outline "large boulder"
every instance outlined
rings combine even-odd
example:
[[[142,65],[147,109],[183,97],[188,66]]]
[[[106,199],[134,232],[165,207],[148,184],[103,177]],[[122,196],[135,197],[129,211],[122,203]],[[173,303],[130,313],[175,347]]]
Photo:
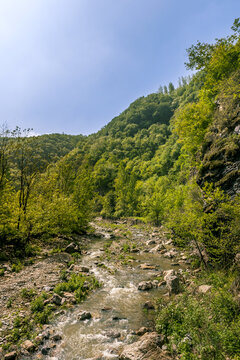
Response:
[[[180,291],[180,282],[178,276],[172,276],[167,279],[166,284],[170,294],[178,294]]]
[[[120,360],[171,360],[161,348],[164,342],[163,337],[155,332],[149,332],[151,333],[146,333],[136,342],[130,345],[126,345],[122,352],[120,356]]]
[[[219,187],[232,197],[239,193],[240,193],[240,166],[239,155],[240,151],[239,130],[240,117],[239,106],[239,102],[236,96],[236,91],[239,87],[240,77],[240,71],[236,71],[225,83],[224,86],[218,96],[217,105],[214,116],[214,121],[205,135],[199,155],[201,163],[197,176],[197,182],[202,188],[206,182],[213,183],[215,188]],[[205,211],[211,211],[211,207],[207,206]]]

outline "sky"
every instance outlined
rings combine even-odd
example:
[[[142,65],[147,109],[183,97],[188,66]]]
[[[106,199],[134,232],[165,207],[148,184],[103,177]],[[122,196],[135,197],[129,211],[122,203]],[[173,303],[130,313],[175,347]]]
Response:
[[[32,128],[35,134],[54,133],[79,134],[87,135],[99,130],[138,98],[157,91],[160,85],[167,85],[170,81],[177,85],[179,77],[189,75],[184,65],[187,60],[186,49],[198,41],[213,42],[215,38],[225,37],[231,33],[231,27],[235,18],[240,17],[240,0],[234,0],[59,0],[0,0],[0,125],[6,123],[9,129],[13,129],[17,126],[23,128]]]

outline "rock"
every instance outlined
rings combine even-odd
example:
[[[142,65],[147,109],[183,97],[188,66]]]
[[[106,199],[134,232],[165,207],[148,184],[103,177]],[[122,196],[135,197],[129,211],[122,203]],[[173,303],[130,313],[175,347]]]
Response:
[[[101,309],[101,311],[106,312],[106,311],[110,311],[113,309],[110,307],[105,307]]]
[[[194,275],[195,274],[201,272],[201,268],[200,268],[193,270]]]
[[[67,300],[66,298],[62,298],[61,302],[61,306],[65,304]]]
[[[90,271],[88,267],[84,266],[80,266],[80,271],[82,272],[89,273],[89,271]]]
[[[164,254],[163,256],[166,258],[172,259],[172,258],[176,257],[177,253],[174,249],[173,249],[169,251]]]
[[[52,296],[51,298],[49,298],[45,300],[44,301],[44,306],[50,304],[53,300]],[[25,305],[26,305],[26,304],[25,303]]]
[[[166,360],[171,358],[167,357],[161,348],[163,344],[163,337],[155,332],[149,332],[151,333],[146,333],[136,342],[132,344],[125,346],[120,356],[120,360]]]
[[[140,283],[139,282],[138,289],[138,290],[143,291],[147,291],[153,288],[153,285],[151,281],[144,281]]]
[[[76,300],[74,294],[66,292],[63,293],[64,298],[68,299],[66,300],[72,303],[73,304],[77,303],[76,302]]]
[[[51,331],[47,330],[45,331],[41,334],[39,334],[40,337],[41,335],[44,340],[48,340],[50,336],[50,332]]]
[[[62,340],[62,336],[60,334],[56,334],[52,336],[52,340],[56,342]]]
[[[22,348],[28,351],[28,352],[32,352],[34,351],[36,347],[30,340],[26,340],[22,345]]]
[[[131,248],[131,253],[138,253],[140,250],[137,248],[133,248],[132,250]]]
[[[239,136],[240,134],[240,125],[239,125],[235,127],[234,132],[238,134]]]
[[[178,294],[180,291],[180,285],[179,278],[176,276],[175,275],[167,277],[166,282],[167,288],[169,289],[169,293],[172,294]]]
[[[240,253],[237,253],[234,260],[235,260],[235,264],[239,267],[240,267]]]
[[[151,301],[147,301],[143,304],[143,308],[149,310],[154,309],[154,305]]]
[[[171,252],[169,251],[170,252],[166,252],[163,256],[166,258],[171,258],[169,259],[173,258],[173,256]]]
[[[166,286],[166,281],[161,281],[158,285],[158,287],[165,286]]]
[[[36,354],[36,360],[42,360],[43,359],[43,355],[41,354]],[[34,358],[34,360],[35,360],[35,359]]]
[[[156,244],[156,241],[155,240],[151,240],[147,241],[146,245],[149,245],[147,246],[152,245]]]
[[[91,313],[89,312],[83,311],[79,313],[78,316],[78,320],[82,321],[91,319],[92,317]]]
[[[240,293],[234,297],[234,299],[240,308]]]
[[[159,252],[163,250],[165,250],[165,248],[163,244],[160,244],[156,246],[157,247],[152,248],[150,252],[153,253]]]
[[[150,332],[150,330],[149,329],[145,327],[141,327],[140,329],[136,331],[136,335],[139,336],[141,336],[148,332]]]
[[[41,351],[42,354],[44,355],[48,355],[48,354],[51,349],[52,348],[45,346],[47,347],[43,347]]]
[[[198,292],[204,294],[205,294],[211,290],[212,288],[212,286],[208,285],[202,285],[198,287]]]
[[[158,288],[159,283],[158,280],[153,280],[152,282],[153,288]]]
[[[43,289],[45,292],[49,292],[53,290],[53,287],[48,286],[44,286]]]
[[[42,334],[38,334],[40,335],[36,336],[35,340],[34,340],[36,344],[37,342],[38,346],[39,344],[43,344],[43,338]]]
[[[141,269],[146,270],[156,270],[156,267],[148,264],[141,264],[140,267]]]
[[[120,332],[110,331],[108,332],[106,332],[105,335],[111,338],[115,339],[121,337],[121,333]]]
[[[17,352],[15,351],[11,351],[13,352],[8,353],[4,356],[4,360],[13,360],[17,359]]]
[[[21,355],[29,357],[27,356],[29,356],[29,352],[26,350],[22,348],[20,354]]]
[[[52,298],[52,303],[56,304],[56,305],[60,306],[62,302],[62,297],[57,294],[54,294]]]
[[[164,281],[167,281],[167,278],[171,276],[176,275],[175,271],[172,269],[170,270],[164,271],[163,276],[164,274]]]
[[[66,247],[64,251],[70,254],[74,253],[75,252],[79,252],[79,248],[76,244],[72,242],[73,243],[71,243]]]
[[[126,318],[117,316],[113,316],[112,319],[113,321],[126,320]]]

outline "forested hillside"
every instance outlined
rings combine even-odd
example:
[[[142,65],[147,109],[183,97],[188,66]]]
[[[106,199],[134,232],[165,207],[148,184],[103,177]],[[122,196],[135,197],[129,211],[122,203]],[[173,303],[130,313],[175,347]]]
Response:
[[[17,129],[10,131],[3,127],[0,138],[0,244],[4,260],[10,254],[16,258],[29,256],[32,244],[37,240],[43,243],[57,236],[72,240],[77,236],[91,230],[90,220],[97,216],[107,219],[131,218],[142,223],[149,223],[168,230],[172,235],[174,244],[183,249],[195,248],[197,254],[190,259],[191,266],[206,271],[204,279],[215,289],[208,298],[199,300],[195,293],[186,293],[180,300],[170,299],[167,304],[160,304],[157,325],[158,331],[171,341],[168,345],[172,352],[177,351],[183,359],[240,359],[239,329],[240,321],[239,300],[240,278],[240,133],[240,23],[237,18],[232,26],[233,34],[225,38],[217,39],[214,44],[198,43],[187,50],[188,56],[187,68],[196,71],[193,76],[180,79],[176,89],[171,82],[168,86],[161,86],[157,92],[136,100],[123,112],[98,132],[89,136],[76,136],[55,134],[31,137],[29,131]],[[187,331],[191,331],[190,342],[185,341]]]
[[[158,92],[136,100],[122,113],[97,133],[87,137],[60,135],[55,134],[38,137],[21,136],[18,129],[1,137],[1,223],[0,231],[2,244],[12,240],[17,245],[19,240],[29,241],[31,237],[46,234],[83,232],[91,216],[99,214],[105,217],[136,217],[159,225],[164,224],[172,229],[182,242],[187,242],[195,238],[206,246],[214,260],[230,263],[238,249],[238,243],[235,235],[237,215],[239,211],[239,116],[239,24],[236,20],[233,27],[233,35],[223,39],[218,39],[214,45],[197,43],[188,50],[189,60],[187,67],[199,70],[192,77],[180,79],[177,89],[172,85],[161,87]],[[219,230],[212,231],[217,221]]]

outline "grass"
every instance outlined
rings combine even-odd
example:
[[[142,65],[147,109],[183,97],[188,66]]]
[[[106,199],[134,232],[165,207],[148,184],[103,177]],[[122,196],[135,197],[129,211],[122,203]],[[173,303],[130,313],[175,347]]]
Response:
[[[43,311],[45,306],[44,303],[44,302],[49,296],[46,292],[42,292],[41,295],[40,295],[34,299],[31,303],[30,307],[32,312],[39,312]]]
[[[87,276],[80,274],[75,274],[73,273],[67,281],[60,283],[54,287],[54,292],[62,297],[64,292],[69,292],[74,293],[77,304],[78,303],[85,299],[85,298],[89,292],[95,288],[101,286],[95,278],[91,276]]]
[[[212,273],[204,273],[197,278],[195,282],[197,286],[201,284],[207,284],[212,285],[212,289],[209,293],[203,294],[186,290],[182,295],[173,299],[168,302],[160,300],[156,324],[156,328],[158,332],[166,336],[168,340],[167,344],[169,349],[173,355],[179,354],[181,359],[190,360],[195,360],[199,359],[206,360],[212,359],[219,360],[230,358],[236,360],[240,360],[240,308],[235,296],[233,285],[233,275],[229,273],[212,272]]]
[[[28,299],[28,300],[33,298],[36,294],[36,291],[32,289],[23,288],[20,293],[22,297],[22,298],[27,299]]]
[[[13,271],[11,272],[15,272],[18,273],[23,269],[24,265],[19,261],[16,263],[12,264],[11,270]]]
[[[1,268],[0,271],[0,277],[3,276],[4,276],[5,271],[6,270]]]

